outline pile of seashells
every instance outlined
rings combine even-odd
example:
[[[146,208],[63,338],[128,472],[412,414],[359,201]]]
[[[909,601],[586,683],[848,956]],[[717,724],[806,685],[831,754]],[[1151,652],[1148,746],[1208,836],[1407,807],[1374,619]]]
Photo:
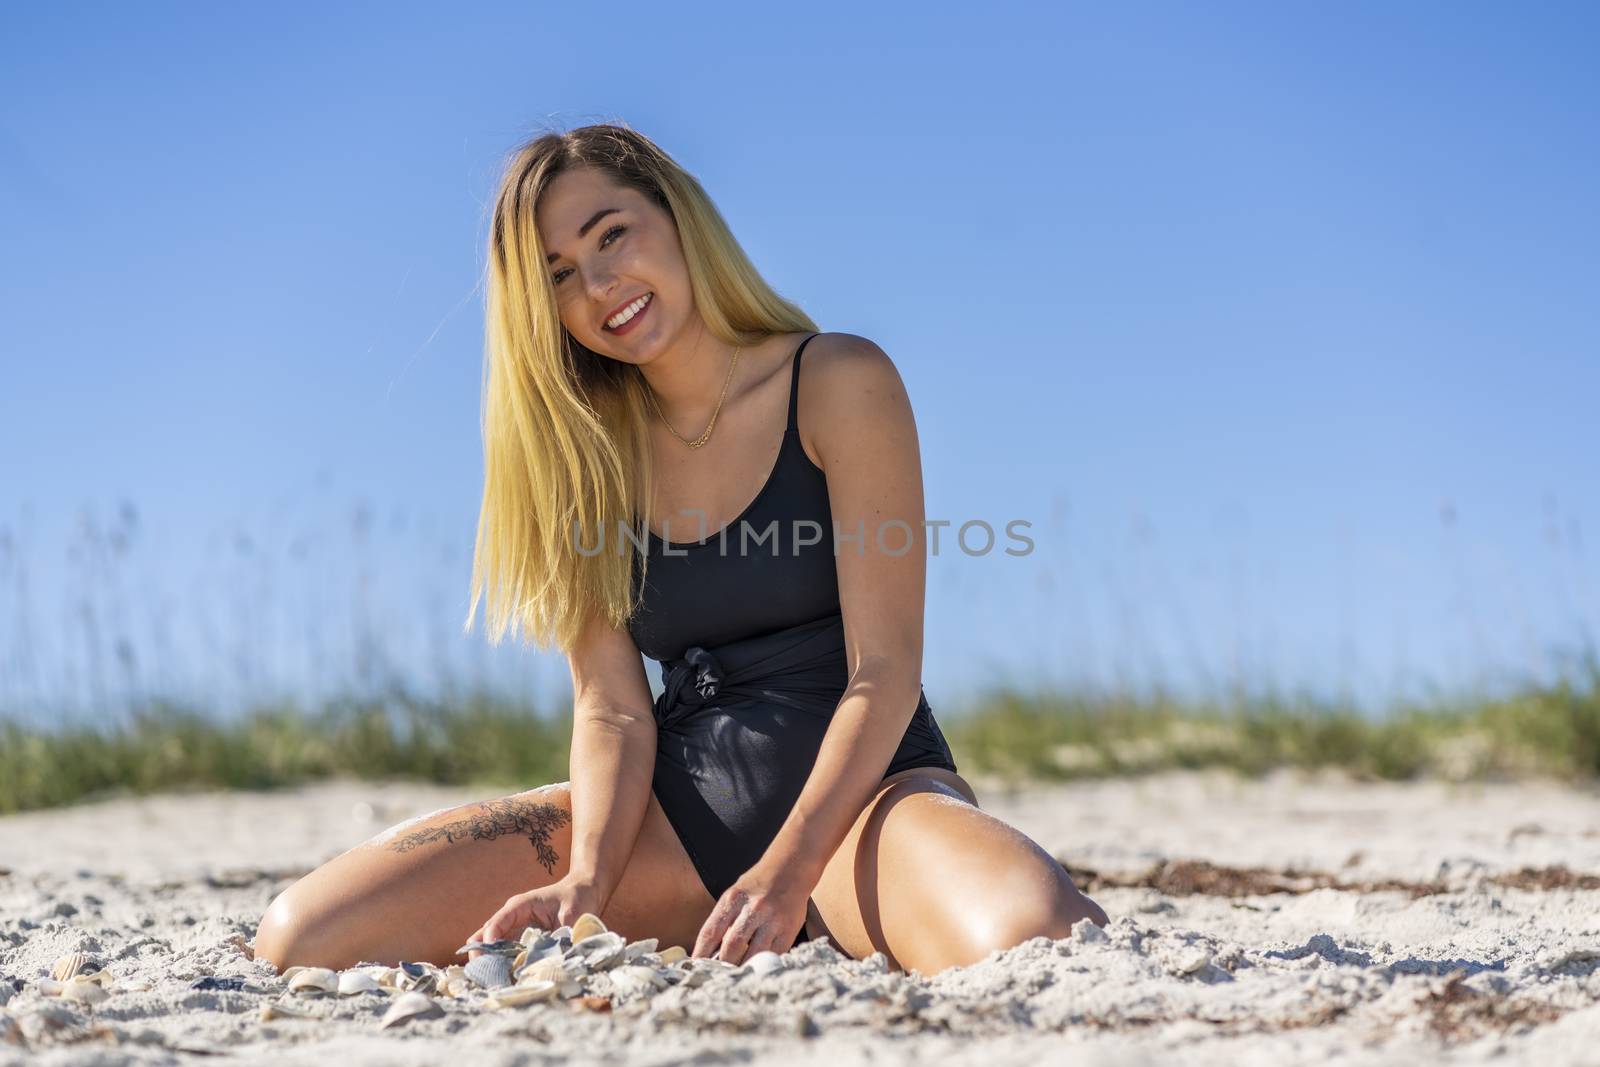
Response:
[[[50,977],[37,980],[36,986],[42,994],[91,1005],[101,1003],[109,997],[112,986],[112,977],[99,961],[84,952],[73,952],[59,958],[54,963]]]
[[[428,962],[401,962],[398,966],[362,965],[339,971],[321,967],[291,966],[274,980],[284,984],[280,996],[260,1006],[260,1020],[327,1018],[310,1007],[315,1000],[381,996],[390,1000],[380,1026],[386,1029],[417,1019],[438,1018],[446,1013],[439,1000],[451,1000],[488,1009],[516,1008],[541,1003],[571,1001],[573,1007],[604,1011],[616,1003],[645,999],[672,987],[695,988],[717,974],[762,976],[788,969],[789,963],[772,951],[759,952],[738,966],[716,958],[692,958],[681,945],[658,950],[655,937],[629,943],[621,934],[608,930],[596,915],[585,913],[572,924],[550,931],[530,926],[519,940],[471,941],[456,951],[458,955],[477,954],[465,964],[441,968]],[[50,975],[34,982],[42,995],[71,1000],[91,1009],[117,992],[150,990],[150,983],[136,979],[117,980],[86,952],[73,952],[55,961]],[[0,1009],[0,1042],[18,1040],[16,1021]],[[231,988],[242,988],[243,979],[226,979]]]
[[[629,943],[621,934],[608,930],[596,915],[585,913],[572,924],[549,931],[530,926],[519,940],[471,941],[456,951],[458,955],[477,953],[467,964],[440,968],[430,963],[402,962],[396,967],[359,966],[340,972],[318,967],[289,967],[280,976],[287,984],[286,996],[261,1008],[261,1019],[317,1017],[294,1001],[298,998],[384,994],[393,999],[380,1024],[385,1029],[414,1019],[438,1017],[445,1013],[435,997],[466,1000],[490,1009],[520,1007],[543,1002],[579,999],[584,1007],[604,1009],[613,1002],[647,997],[671,986],[697,987],[715,973],[749,972],[763,975],[786,967],[776,952],[761,952],[739,966],[714,958],[691,958],[680,945],[658,951],[655,937]]]

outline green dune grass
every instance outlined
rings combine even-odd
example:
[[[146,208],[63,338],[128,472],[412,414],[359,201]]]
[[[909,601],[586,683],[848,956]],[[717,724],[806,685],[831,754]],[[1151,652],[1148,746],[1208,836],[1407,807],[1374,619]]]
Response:
[[[1305,699],[1255,698],[1228,706],[1163,699],[994,691],[965,713],[939,716],[961,770],[1046,781],[1220,766],[1247,776],[1282,767],[1333,767],[1370,779],[1446,778],[1450,780],[1537,777],[1586,782],[1600,775],[1600,663],[1591,653],[1556,684],[1526,686],[1510,695],[1434,706],[1406,706],[1374,719],[1348,707]],[[268,789],[329,777],[406,778],[510,790],[566,779],[571,716],[482,694],[445,707],[400,694],[340,700],[311,711],[290,705],[264,707],[222,722],[202,710],[160,703],[138,708],[118,727],[40,729],[0,719],[0,813],[66,804],[108,795],[205,788]]]
[[[147,526],[134,502],[123,499],[109,516],[88,505],[63,539],[40,539],[1,515],[0,519],[0,814],[114,795],[185,789],[270,789],[335,776],[416,779],[506,792],[566,779],[571,725],[568,709],[503,696],[457,653],[445,603],[460,574],[418,565],[414,591],[427,597],[409,608],[426,625],[425,646],[391,649],[389,622],[373,598],[388,560],[456,560],[463,545],[398,510],[383,524],[371,500],[357,499],[340,522],[299,523],[270,536],[243,519],[210,533],[185,585],[194,595],[178,606],[145,603],[137,589],[168,562],[147,554],[167,536]],[[1600,657],[1587,627],[1549,659],[1555,680],[1378,711],[1301,694],[1260,695],[1245,677],[1233,682],[1244,695],[1206,700],[1072,690],[993,689],[965,706],[934,704],[962,772],[1049,781],[1213,766],[1252,776],[1278,767],[1337,768],[1370,779],[1551,777],[1575,782],[1600,776]],[[282,663],[310,659],[305,679],[311,691],[347,694],[314,707],[264,700],[241,716],[142,695],[165,678],[190,676],[194,655],[169,644],[173,631],[201,628],[218,677],[250,681],[278,677]],[[407,679],[430,674],[449,697],[440,703],[416,696]],[[64,571],[49,584],[35,576],[36,557],[64,553]],[[1153,663],[1154,648],[1135,637],[1122,651],[1128,663]],[[1460,572],[1457,596],[1472,599],[1470,574]],[[1441,517],[1447,538],[1459,535],[1453,511]],[[44,694],[72,714],[36,708]],[[303,611],[300,621],[266,629],[261,620],[286,620]],[[1261,622],[1239,617],[1241,634]],[[56,633],[58,608],[68,624]]]
[[[1428,777],[1459,781],[1540,777],[1582,782],[1600,776],[1600,666],[1590,659],[1577,675],[1549,685],[1531,685],[1505,696],[1425,706],[1401,706],[1380,717],[1368,717],[1351,708],[1308,700],[1259,699],[1231,707],[1169,701],[996,693],[978,713],[951,724],[946,731],[959,763],[1013,777],[1058,780],[1183,768],[1222,767],[1251,777],[1281,767],[1336,768],[1361,778],[1399,780]]]

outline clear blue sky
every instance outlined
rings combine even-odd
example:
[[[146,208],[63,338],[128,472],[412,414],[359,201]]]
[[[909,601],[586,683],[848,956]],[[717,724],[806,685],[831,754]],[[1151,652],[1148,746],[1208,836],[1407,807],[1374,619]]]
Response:
[[[446,662],[558,694],[567,680],[561,660],[459,636],[482,472],[478,434],[484,225],[501,156],[540,125],[621,120],[648,134],[701,179],[762,271],[823,326],[873,338],[896,360],[916,407],[930,517],[1033,521],[1034,554],[931,559],[924,682],[936,710],[993,681],[1306,689],[1381,706],[1399,694],[1504,684],[1600,627],[1593,540],[1600,528],[1600,212],[1600,6],[1412,2],[1404,4],[672,5],[12,4],[0,16],[0,707],[82,703],[115,681],[230,699],[337,678],[365,631],[402,667]],[[123,554],[105,559],[85,547],[112,538],[124,500],[137,511]]]

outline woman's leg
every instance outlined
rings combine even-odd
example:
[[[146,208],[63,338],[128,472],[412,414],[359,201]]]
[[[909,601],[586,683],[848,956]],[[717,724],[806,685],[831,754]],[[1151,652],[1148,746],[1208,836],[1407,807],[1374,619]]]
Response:
[[[935,768],[913,768],[886,779],[830,860],[811,898],[834,944],[857,959],[881,950],[895,967],[930,973],[981,959],[993,950],[1009,948],[1039,934],[1055,938],[1069,935],[1072,925],[1086,916],[1102,927],[1109,921],[1104,911],[1077,889],[1060,863],[1020,831],[978,808],[970,786],[957,773]]]
[[[282,968],[296,964],[344,968],[360,962],[426,961],[442,966],[467,962],[454,951],[513,895],[563,878],[570,867],[571,799],[568,783],[563,782],[484,802],[459,805],[398,824],[322,865],[277,896],[260,921],[255,943],[256,956]],[[634,850],[600,919],[631,940],[654,936],[664,945],[690,946],[714,904],[652,793]]]

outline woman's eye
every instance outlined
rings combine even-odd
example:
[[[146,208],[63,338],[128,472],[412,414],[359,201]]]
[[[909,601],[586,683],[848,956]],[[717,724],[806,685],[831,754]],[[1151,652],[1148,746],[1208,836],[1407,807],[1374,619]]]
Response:
[[[614,225],[603,234],[599,244],[602,249],[606,248],[612,240],[612,235],[619,235],[627,230],[627,225]],[[571,270],[564,269],[553,275],[553,282],[559,284]]]

